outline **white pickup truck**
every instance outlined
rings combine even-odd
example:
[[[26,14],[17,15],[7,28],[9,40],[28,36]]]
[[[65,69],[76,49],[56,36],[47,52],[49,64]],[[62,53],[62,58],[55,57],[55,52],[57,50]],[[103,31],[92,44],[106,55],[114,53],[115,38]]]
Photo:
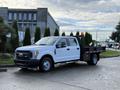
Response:
[[[99,60],[99,56],[100,52],[104,51],[104,49],[96,47],[85,47],[81,46],[80,42],[80,38],[79,37],[65,36],[52,36],[50,37],[45,37],[41,39],[33,45],[20,47],[15,50],[15,59],[14,61],[17,66],[23,69],[32,68],[38,68],[43,71],[45,72],[50,70],[54,68],[54,64],[64,62],[75,61],[79,61],[79,60],[87,62],[87,64],[92,65],[96,65]]]

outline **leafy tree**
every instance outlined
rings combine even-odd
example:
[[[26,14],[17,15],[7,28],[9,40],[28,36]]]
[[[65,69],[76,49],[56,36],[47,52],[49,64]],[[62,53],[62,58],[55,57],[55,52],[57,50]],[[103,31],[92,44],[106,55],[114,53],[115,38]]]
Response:
[[[38,42],[36,41],[40,40],[41,36],[41,32],[39,27],[36,27],[35,36],[34,42]]]
[[[115,41],[116,41],[117,32],[112,32],[112,34],[110,38]]]
[[[64,33],[63,31],[62,36],[65,36],[65,32]]]
[[[92,41],[92,35],[90,33],[86,32],[85,35],[84,39],[85,41],[85,45],[88,46],[89,46],[89,45]]]
[[[45,29],[44,37],[50,36],[50,29],[48,28]]]
[[[79,36],[79,32],[76,32],[76,36]]]
[[[23,42],[23,46],[30,45],[31,45],[31,41],[30,30],[29,28],[26,28],[25,34]]]
[[[80,36],[81,38],[80,42],[82,43],[80,43],[82,48],[83,47],[85,46],[85,36],[83,32],[82,32]],[[76,33],[77,37],[78,36],[80,35]]]
[[[120,21],[116,27],[116,31],[112,33],[112,34],[110,38],[116,42],[120,43]]]
[[[14,30],[6,24],[5,25],[4,21],[2,17],[0,17],[0,51],[5,52],[5,46],[7,41],[7,37],[5,37],[9,34],[12,34],[15,39],[16,36]]]
[[[16,35],[15,39],[11,33],[11,45],[13,50],[11,51],[15,52],[14,51],[18,46],[19,48],[19,39],[18,30],[17,21],[14,21],[12,25],[13,30],[14,29]]]
[[[72,32],[71,31],[70,36],[74,36]]]
[[[57,28],[54,33],[54,36],[59,36],[59,30]]]

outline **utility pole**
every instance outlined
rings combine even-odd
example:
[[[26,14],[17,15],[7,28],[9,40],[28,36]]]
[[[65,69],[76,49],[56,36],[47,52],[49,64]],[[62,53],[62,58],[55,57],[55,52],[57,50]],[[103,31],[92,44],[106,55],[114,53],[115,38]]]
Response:
[[[97,47],[97,43],[98,33],[96,29],[96,31],[96,45]]]

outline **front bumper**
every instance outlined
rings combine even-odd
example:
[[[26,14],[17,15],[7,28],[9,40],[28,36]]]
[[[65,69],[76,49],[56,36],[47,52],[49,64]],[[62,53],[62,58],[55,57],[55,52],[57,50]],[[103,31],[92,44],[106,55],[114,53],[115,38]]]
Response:
[[[36,59],[32,60],[14,60],[15,64],[19,67],[21,67],[24,68],[22,67],[29,68],[37,68],[35,67],[39,66],[39,60],[34,60]]]

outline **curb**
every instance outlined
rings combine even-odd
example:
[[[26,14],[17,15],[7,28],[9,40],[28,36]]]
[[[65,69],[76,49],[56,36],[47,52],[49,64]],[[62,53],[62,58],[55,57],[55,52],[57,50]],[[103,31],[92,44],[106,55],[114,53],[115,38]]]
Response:
[[[14,65],[0,65],[0,68],[5,67],[16,67],[16,65],[12,64]]]
[[[5,68],[0,68],[0,72],[7,72],[7,69]]]

